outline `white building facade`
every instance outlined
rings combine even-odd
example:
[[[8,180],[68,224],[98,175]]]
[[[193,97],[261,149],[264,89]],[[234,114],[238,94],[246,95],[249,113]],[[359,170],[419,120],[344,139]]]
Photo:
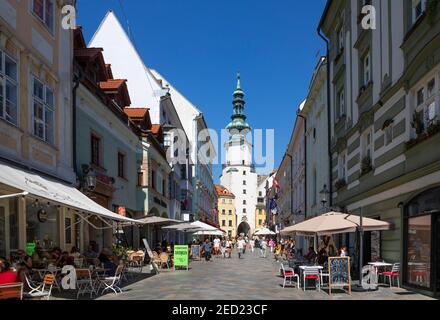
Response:
[[[330,195],[320,191],[330,190],[329,169],[328,130],[327,93],[327,63],[326,58],[321,58],[316,68],[311,82],[307,99],[301,114],[307,119],[306,124],[306,150],[307,155],[306,178],[306,211],[307,217],[315,216],[321,214],[329,208],[330,204]]]
[[[247,139],[247,135],[252,129],[246,121],[246,117],[244,113],[244,93],[240,86],[240,77],[238,76],[237,90],[234,93],[234,112],[232,117],[232,121],[226,128],[230,134],[230,140],[225,144],[226,154],[226,164],[224,164],[220,183],[233,193],[236,197],[235,202],[236,206],[237,224],[237,234],[251,235],[254,231],[256,225],[255,214],[257,203],[257,194],[258,176],[254,168],[252,161],[252,146]]]

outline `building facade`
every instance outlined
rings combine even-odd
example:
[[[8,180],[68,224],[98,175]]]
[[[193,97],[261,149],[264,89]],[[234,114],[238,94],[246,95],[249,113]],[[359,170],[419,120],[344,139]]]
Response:
[[[179,197],[172,200],[173,211],[176,218],[181,217],[179,211],[185,211],[183,218],[189,220],[196,218],[214,222],[217,216],[213,212],[216,203],[212,173],[212,160],[215,156],[215,151],[211,143],[210,154],[206,156],[209,160],[205,162],[199,160],[200,135],[207,127],[203,114],[194,107],[182,96],[156,71],[149,69],[144,63],[113,12],[109,11],[91,40],[91,45],[106,48],[105,59],[111,63],[115,74],[125,78],[130,79],[129,88],[133,104],[148,107],[152,122],[162,125],[167,141],[171,136],[170,132],[174,129],[180,129],[178,134],[183,136],[174,141],[176,135],[173,135],[171,144],[179,146],[177,155],[174,148],[168,149],[174,151],[167,154],[173,171],[171,185],[174,189],[173,194]],[[189,112],[184,116],[182,112]],[[192,218],[188,213],[192,212]]]
[[[276,202],[277,204],[277,224],[279,231],[295,223],[303,221],[302,217],[306,213],[305,204],[305,184],[306,180],[305,169],[306,165],[305,152],[305,137],[304,133],[305,123],[305,118],[301,116],[297,116],[294,128],[285,154],[278,170],[275,178],[279,185]],[[298,110],[298,114],[300,114],[305,104],[305,101],[300,104]]]
[[[229,141],[225,143],[226,157],[226,163],[223,167],[222,175],[220,179],[222,185],[232,192],[236,198],[235,202],[237,217],[237,235],[243,233],[250,236],[255,230],[256,226],[255,218],[255,214],[257,203],[257,176],[252,161],[252,145],[247,139],[247,134],[251,132],[251,128],[246,121],[246,116],[244,113],[244,93],[241,87],[240,80],[240,76],[238,75],[237,87],[233,95],[234,99],[233,103],[234,109],[231,122],[226,128],[230,134]]]
[[[266,212],[266,196],[265,198],[266,191],[266,187],[267,187],[269,182],[270,176],[258,176],[257,179],[257,202],[255,212],[255,229],[259,229],[266,226],[266,217],[267,219]]]
[[[126,84],[126,80],[114,79],[112,73],[111,66],[105,64],[101,48],[87,48],[81,28],[75,28],[74,33],[74,70],[75,78],[78,84],[73,94],[75,95],[74,126],[76,127],[74,141],[75,164],[81,186],[81,191],[102,206],[116,213],[133,218],[143,217],[143,207],[139,206],[136,200],[138,167],[137,160],[137,154],[140,142],[140,132],[123,111],[131,103]],[[96,251],[113,242],[113,230],[104,228],[104,222],[94,218],[93,223],[89,225],[83,221],[81,227],[82,241],[79,249],[86,250],[92,240]],[[139,237],[129,230],[129,234],[121,234],[121,240],[131,246],[139,244]],[[84,186],[85,177],[93,172],[96,176],[96,185],[91,191]]]
[[[77,190],[81,181],[77,181],[74,150],[75,140],[73,121],[72,70],[73,52],[73,31],[62,27],[62,6],[72,5],[74,1],[13,1],[5,0],[0,3],[0,255],[12,260],[19,249],[28,249],[27,255],[38,249],[39,255],[47,255],[55,246],[67,251],[74,246],[79,247],[82,238],[80,224],[93,216],[105,222],[110,230],[114,230],[114,221],[126,221],[130,220],[99,205]]]
[[[72,38],[71,31],[61,28],[61,8],[67,1],[46,1],[46,7],[41,7],[37,1],[13,1],[8,0],[0,2],[0,164],[6,167],[1,170],[6,174],[5,168],[25,174],[31,171],[39,175],[70,185],[77,181],[73,167],[71,113]],[[67,213],[67,209],[50,202],[36,203],[33,197],[8,196],[18,191],[0,178],[0,255],[8,257],[19,249],[23,249],[28,241],[35,241],[48,248],[55,246],[65,246],[64,220],[61,216]],[[39,222],[38,214],[43,208],[50,218],[44,224]]]
[[[237,237],[237,227],[236,223],[237,223],[235,207],[235,196],[225,188],[219,185],[215,186],[218,199],[218,203],[217,207],[218,213],[218,219],[220,227],[222,230],[226,231],[228,238]]]
[[[439,239],[436,235],[439,230],[439,216],[440,154],[432,151],[439,142],[439,131],[440,9],[437,1],[416,0],[412,1],[370,1],[376,10],[376,29],[363,29],[362,1],[328,1],[319,28],[329,41],[329,49],[331,124],[331,158],[333,202],[340,209],[391,222],[394,229],[380,233],[374,232],[366,234],[364,261],[371,261],[379,257],[391,262],[400,262],[402,267],[401,277],[404,285],[431,294],[439,293]],[[353,246],[353,238],[341,240]]]
[[[305,200],[307,217],[311,217],[316,216],[328,211],[330,206],[329,187],[330,189],[329,170],[328,131],[327,86],[327,65],[326,58],[321,58],[314,72],[310,86],[307,98],[301,113],[306,119],[306,128],[305,132],[307,166],[305,167],[306,173],[306,202]]]

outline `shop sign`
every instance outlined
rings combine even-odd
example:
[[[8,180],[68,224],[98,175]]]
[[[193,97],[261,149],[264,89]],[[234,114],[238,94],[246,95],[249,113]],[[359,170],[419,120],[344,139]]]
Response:
[[[28,256],[32,256],[35,251],[36,245],[35,243],[27,243],[26,246],[26,255]]]
[[[48,219],[48,215],[46,211],[47,210],[41,209],[39,211],[38,209],[37,215],[38,219],[41,223],[45,223]]]
[[[189,262],[188,255],[188,246],[186,245],[175,245],[174,248],[174,268],[179,267],[186,267],[188,271]]]

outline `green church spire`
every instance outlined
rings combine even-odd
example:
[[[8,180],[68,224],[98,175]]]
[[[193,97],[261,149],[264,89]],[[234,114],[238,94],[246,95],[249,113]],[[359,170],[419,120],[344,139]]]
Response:
[[[250,125],[246,121],[246,116],[244,113],[244,107],[245,103],[244,98],[244,93],[241,88],[240,77],[240,73],[237,73],[237,85],[236,89],[233,94],[234,99],[233,102],[233,114],[231,118],[232,120],[226,128],[231,134],[236,133],[240,133],[246,135],[251,129]]]

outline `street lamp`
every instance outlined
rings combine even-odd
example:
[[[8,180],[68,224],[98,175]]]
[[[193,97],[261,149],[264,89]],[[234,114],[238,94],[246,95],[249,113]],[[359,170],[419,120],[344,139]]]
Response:
[[[326,210],[326,205],[328,201],[328,197],[330,192],[329,191],[326,184],[324,184],[324,186],[322,190],[320,192],[321,202],[324,210],[325,208]]]
[[[88,165],[82,165],[82,170],[84,175],[83,178],[83,188],[91,192],[95,190],[97,182],[97,176],[94,170]]]

